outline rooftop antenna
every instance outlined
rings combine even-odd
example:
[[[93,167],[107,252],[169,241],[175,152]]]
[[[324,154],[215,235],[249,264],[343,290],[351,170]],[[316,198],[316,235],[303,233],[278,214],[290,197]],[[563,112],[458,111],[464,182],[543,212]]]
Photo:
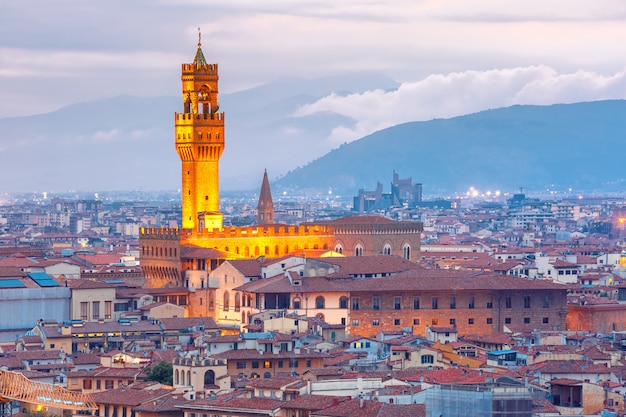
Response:
[[[198,27],[198,47],[202,46],[201,45],[201,29],[202,28]]]

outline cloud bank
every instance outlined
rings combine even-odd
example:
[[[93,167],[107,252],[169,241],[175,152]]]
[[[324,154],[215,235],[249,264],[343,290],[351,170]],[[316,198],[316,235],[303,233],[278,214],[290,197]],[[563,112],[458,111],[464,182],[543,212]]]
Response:
[[[420,81],[402,83],[398,89],[393,91],[378,90],[342,96],[334,93],[298,109],[296,117],[308,116],[320,112],[333,112],[358,120],[354,127],[338,126],[325,141],[334,146],[355,140],[381,129],[407,122],[453,117],[490,109],[520,104],[547,105],[551,104],[626,98],[626,71],[605,75],[587,71],[561,74],[551,67],[542,65],[507,69],[496,69],[484,71],[469,71],[432,75]]]

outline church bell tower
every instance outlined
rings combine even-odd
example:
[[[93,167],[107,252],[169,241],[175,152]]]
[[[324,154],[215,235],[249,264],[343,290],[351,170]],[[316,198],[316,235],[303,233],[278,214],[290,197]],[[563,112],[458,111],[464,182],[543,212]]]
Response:
[[[210,230],[222,228],[223,215],[219,212],[219,160],[224,149],[224,113],[218,112],[218,64],[207,64],[201,48],[201,37],[199,33],[198,48],[193,63],[182,64],[182,89],[183,113],[175,113],[175,138],[176,148],[182,164],[182,228],[197,231],[202,227]]]

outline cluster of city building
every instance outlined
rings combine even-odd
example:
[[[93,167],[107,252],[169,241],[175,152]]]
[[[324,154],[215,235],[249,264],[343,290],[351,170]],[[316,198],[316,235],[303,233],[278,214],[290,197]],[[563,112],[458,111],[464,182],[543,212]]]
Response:
[[[225,201],[219,195],[219,159],[224,148],[224,114],[218,111],[218,65],[206,63],[200,44],[193,62],[182,66],[183,113],[175,115],[176,148],[181,159],[182,186],[177,205],[57,198],[0,206],[0,409],[2,416],[63,410],[106,417],[282,416],[286,417],[397,416],[536,416],[624,414],[626,394],[626,258],[624,254],[624,198],[531,199],[522,194],[486,202],[470,199],[431,203],[423,201],[421,185],[394,174],[391,193],[360,191],[350,207],[327,201],[300,203],[274,202],[266,171],[256,203]],[[153,378],[161,366],[168,371],[166,378]],[[239,226],[243,218],[254,220]]]

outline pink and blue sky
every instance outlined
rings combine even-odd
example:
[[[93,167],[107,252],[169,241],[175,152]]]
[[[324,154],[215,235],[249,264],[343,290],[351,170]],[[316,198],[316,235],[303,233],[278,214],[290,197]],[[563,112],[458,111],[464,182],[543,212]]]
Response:
[[[375,91],[349,96],[331,95],[298,111],[300,115],[329,110],[358,119],[355,129],[338,128],[329,140],[337,144],[352,140],[381,128],[408,121],[447,117],[516,104],[545,104],[626,98],[626,2],[620,0],[591,1],[587,0],[398,0],[394,1],[332,0],[307,1],[119,0],[95,1],[75,0],[19,0],[0,4],[0,118],[50,112],[66,105],[127,94],[147,97],[179,94],[180,63],[193,59],[200,26],[204,53],[209,61],[220,63],[221,93],[238,91],[285,76],[313,78],[352,72],[383,72],[403,84],[396,92]]]

